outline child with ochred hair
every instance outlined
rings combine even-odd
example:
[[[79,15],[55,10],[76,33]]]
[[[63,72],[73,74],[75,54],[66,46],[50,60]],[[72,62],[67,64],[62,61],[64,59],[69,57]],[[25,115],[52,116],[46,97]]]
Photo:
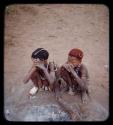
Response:
[[[66,88],[69,94],[71,95],[75,95],[76,92],[80,93],[82,101],[85,102],[86,102],[87,98],[87,95],[89,95],[88,89],[88,85],[89,77],[87,68],[82,62],[83,57],[84,55],[83,51],[77,48],[73,48],[75,49],[70,50],[68,54],[68,58],[66,63],[61,66],[60,70],[60,74],[61,78],[65,81],[66,85]]]

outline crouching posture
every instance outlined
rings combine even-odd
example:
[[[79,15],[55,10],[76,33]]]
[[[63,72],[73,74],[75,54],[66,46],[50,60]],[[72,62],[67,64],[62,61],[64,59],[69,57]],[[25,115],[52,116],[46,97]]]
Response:
[[[76,49],[73,49],[69,52],[68,57],[68,58],[67,62],[63,65],[61,66],[60,71],[60,76],[66,84],[66,90],[67,90],[69,94],[73,95],[77,92],[80,93],[82,101],[85,102],[86,102],[87,98],[87,94],[89,96],[88,88],[88,84],[89,78],[88,71],[85,65],[83,64],[82,63],[83,53],[80,49],[74,48]]]
[[[34,85],[34,87],[30,90],[29,94],[32,95],[36,94],[38,91],[39,90],[45,90],[54,91],[54,83],[56,78],[55,77],[55,64],[53,62],[49,62],[48,64],[48,59],[49,55],[48,51],[42,48],[39,48],[37,49],[32,53],[31,58],[33,63],[31,67],[31,68],[28,73],[25,77],[24,79],[24,83],[28,83],[29,80],[33,80],[32,81]]]

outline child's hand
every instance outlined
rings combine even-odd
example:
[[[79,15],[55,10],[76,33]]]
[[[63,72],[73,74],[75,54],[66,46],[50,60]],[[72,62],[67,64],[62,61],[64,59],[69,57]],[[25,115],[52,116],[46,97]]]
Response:
[[[50,67],[50,71],[54,71],[55,67],[55,66],[54,62],[51,62],[49,63]]]
[[[33,65],[34,67],[38,67],[42,69],[44,69],[44,62],[38,59],[34,59],[33,61]]]
[[[36,59],[33,60],[33,65],[36,66],[41,63],[40,62],[40,61]]]
[[[74,71],[73,66],[74,65],[68,64],[64,64],[63,67],[69,72],[73,72]]]
[[[44,64],[37,64],[36,66],[43,70],[44,72],[46,69],[45,67]]]

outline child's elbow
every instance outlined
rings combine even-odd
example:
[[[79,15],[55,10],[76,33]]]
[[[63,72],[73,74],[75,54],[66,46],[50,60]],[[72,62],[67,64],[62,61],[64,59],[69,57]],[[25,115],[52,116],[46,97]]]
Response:
[[[23,80],[24,85],[25,84],[28,83],[29,79],[25,77]]]

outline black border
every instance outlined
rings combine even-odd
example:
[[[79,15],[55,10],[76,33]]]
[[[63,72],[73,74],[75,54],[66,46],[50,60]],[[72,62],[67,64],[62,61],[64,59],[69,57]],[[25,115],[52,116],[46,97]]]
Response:
[[[4,112],[4,24],[5,7],[9,5],[16,4],[60,4],[58,3],[63,4],[103,4],[107,6],[109,10],[109,66],[110,64],[109,73],[109,84],[110,82],[109,91],[109,116],[105,121],[97,122],[99,121],[89,122],[89,124],[94,123],[101,123],[103,124],[110,123],[111,120],[112,122],[112,115],[111,111],[112,111],[111,99],[112,101],[111,96],[112,93],[111,88],[111,78],[110,80],[111,72],[111,68],[112,70],[111,65],[112,64],[111,61],[110,57],[111,55],[111,49],[112,51],[111,44],[111,34],[110,36],[111,30],[111,1],[105,0],[107,1],[99,0],[74,0],[76,1],[72,0],[64,0],[66,1],[60,0],[61,1],[55,0],[44,0],[46,1],[42,0],[39,1],[35,0],[1,0],[0,3],[1,6],[0,7],[0,37],[1,41],[0,42],[1,49],[0,50],[1,58],[3,59],[2,63],[0,60],[1,65],[1,69],[2,73],[0,75],[1,82],[0,93],[0,120],[3,124],[3,122],[8,124],[15,123],[13,124],[18,123],[30,124],[28,123],[37,124],[37,123],[40,124],[45,122],[18,122],[8,121],[5,119]],[[83,123],[81,122],[65,122],[66,124],[71,123]],[[54,122],[57,123],[65,123],[63,122]],[[87,120],[86,122],[82,122],[84,123],[88,123]],[[47,123],[46,121],[45,123]]]

